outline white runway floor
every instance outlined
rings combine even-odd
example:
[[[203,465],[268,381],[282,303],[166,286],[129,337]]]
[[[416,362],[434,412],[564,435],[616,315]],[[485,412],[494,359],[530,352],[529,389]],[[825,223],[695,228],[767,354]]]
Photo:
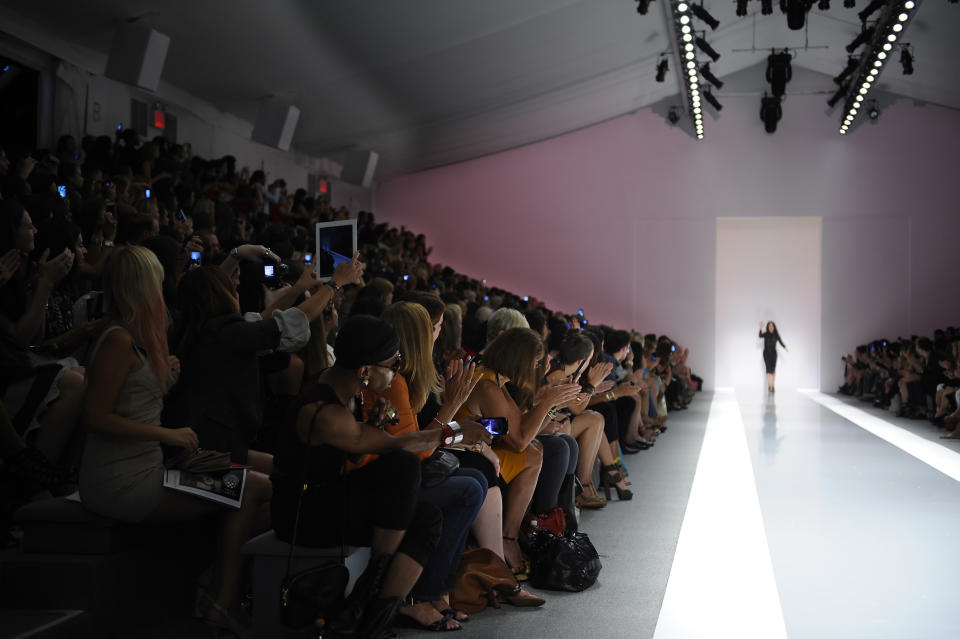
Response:
[[[727,391],[699,394],[689,410],[671,415],[670,428],[652,449],[627,458],[636,498],[585,514],[580,527],[590,534],[605,562],[599,583],[584,593],[540,593],[549,599],[545,608],[532,610],[505,609],[477,614],[456,637],[566,637],[822,639],[887,638],[955,639],[960,636],[960,606],[956,605],[960,574],[960,441],[939,442],[930,423],[904,421],[855,401],[782,389],[775,395]],[[406,631],[402,635],[422,637],[429,633]]]

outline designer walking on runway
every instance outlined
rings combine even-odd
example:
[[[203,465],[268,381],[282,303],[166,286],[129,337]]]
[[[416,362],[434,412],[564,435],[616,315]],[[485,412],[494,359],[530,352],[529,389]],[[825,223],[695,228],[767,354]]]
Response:
[[[776,344],[778,341],[788,353],[790,351],[783,342],[781,338],[774,322],[770,321],[766,323],[766,328],[764,331],[764,324],[761,320],[759,337],[764,340],[764,347],[763,354],[766,370],[766,376],[768,387],[768,392],[773,393],[774,389],[777,358]]]

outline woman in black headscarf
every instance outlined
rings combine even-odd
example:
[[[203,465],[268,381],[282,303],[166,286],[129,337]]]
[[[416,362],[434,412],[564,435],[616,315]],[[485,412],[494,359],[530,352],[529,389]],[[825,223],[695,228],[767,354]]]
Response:
[[[777,359],[776,345],[778,341],[788,353],[789,350],[782,341],[774,321],[767,322],[765,331],[764,324],[761,320],[759,338],[764,339],[764,346],[763,355],[765,364],[768,392],[774,393],[775,376]]]

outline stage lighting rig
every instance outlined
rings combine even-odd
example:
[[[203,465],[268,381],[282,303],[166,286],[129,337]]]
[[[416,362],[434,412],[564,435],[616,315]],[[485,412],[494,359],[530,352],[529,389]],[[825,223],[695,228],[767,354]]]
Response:
[[[827,103],[830,108],[834,108],[839,101],[846,95],[849,89],[849,85],[845,84],[839,87],[839,88],[827,102]]]
[[[792,68],[791,63],[792,57],[788,51],[785,50],[781,53],[772,53],[768,57],[768,63],[766,71],[766,79],[771,85],[772,94],[778,98],[783,96],[785,92],[785,86],[792,78]]]
[[[846,46],[847,53],[851,53],[859,47],[873,39],[875,32],[875,27],[870,27],[862,30],[852,42]]]
[[[868,106],[868,117],[872,120],[878,120],[880,113],[877,107],[876,100],[871,100]]]
[[[838,85],[842,85],[848,76],[856,70],[860,63],[860,59],[851,55],[848,59],[847,65],[839,75],[833,78],[834,83]]]
[[[676,106],[671,106],[666,117],[671,125],[676,125],[680,118],[680,109]]]
[[[761,11],[762,15],[771,15],[773,12],[773,5],[772,0],[761,0]]]
[[[883,7],[887,0],[872,0],[865,8],[858,13],[861,23],[866,23],[868,17],[878,10]]]
[[[713,95],[710,89],[706,88],[703,92],[703,96],[706,101],[718,112],[722,110],[722,106]]]
[[[782,116],[782,109],[780,99],[775,97],[764,94],[761,103],[760,116],[764,124],[766,132],[771,134],[776,131],[777,125]]]
[[[704,37],[697,36],[694,41],[699,49],[709,56],[713,61],[713,62],[717,62],[721,56],[713,47],[702,38]]]
[[[787,20],[788,28],[792,30],[803,30],[805,23],[806,15],[812,5],[812,0],[785,0],[785,12],[787,16]]]
[[[724,83],[717,78],[710,70],[710,63],[708,62],[701,67],[699,71],[701,76],[716,88],[718,89],[722,89]]]
[[[855,7],[855,0],[844,0],[844,5],[842,5],[846,8],[851,8]]]
[[[668,57],[664,56],[661,56],[657,64],[656,69],[656,76],[655,78],[656,82],[661,83],[665,81],[665,77],[666,73],[669,69]]]
[[[914,59],[911,46],[904,42],[901,46],[901,52],[900,61],[903,71],[903,75],[912,75],[914,72]]]
[[[686,107],[693,122],[696,136],[698,140],[704,140],[704,127],[702,101],[703,97],[701,92],[703,87],[700,83],[694,41],[694,33],[691,23],[691,7],[687,0],[679,0],[669,4],[670,11],[664,14],[668,29],[672,28],[672,34],[671,41],[678,56],[679,64],[677,70],[680,75],[680,82],[685,87]]]
[[[736,0],[736,16],[741,17],[746,16],[748,12],[747,9],[748,0]]]
[[[819,10],[822,11],[828,11],[830,8],[830,0],[819,0],[818,5],[817,5]]]
[[[637,0],[638,5],[637,6],[637,13],[642,15],[646,15],[648,13],[649,7],[651,0]]]
[[[716,30],[720,23],[704,8],[700,5],[692,4],[690,9],[695,16],[706,24],[710,26],[711,30]]]

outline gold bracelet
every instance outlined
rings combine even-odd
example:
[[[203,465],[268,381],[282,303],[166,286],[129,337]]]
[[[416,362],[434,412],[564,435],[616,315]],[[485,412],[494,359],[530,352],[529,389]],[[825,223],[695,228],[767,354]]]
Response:
[[[605,393],[605,397],[607,401],[613,401],[615,398],[613,391],[608,391]]]

